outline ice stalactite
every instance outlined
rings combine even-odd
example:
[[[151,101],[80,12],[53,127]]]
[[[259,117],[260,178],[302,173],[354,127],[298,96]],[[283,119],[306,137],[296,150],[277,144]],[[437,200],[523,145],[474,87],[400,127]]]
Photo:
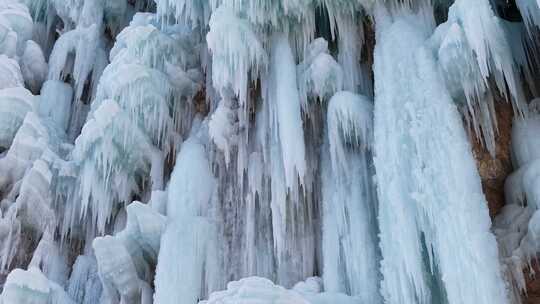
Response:
[[[261,127],[269,131],[266,138],[260,138],[263,152],[263,159],[268,167],[268,178],[270,183],[273,238],[276,255],[278,281],[288,286],[298,280],[298,276],[304,276],[312,271],[314,262],[311,257],[314,251],[313,240],[301,236],[302,232],[294,228],[296,215],[303,207],[300,203],[303,196],[304,182],[306,171],[306,163],[304,133],[302,123],[300,98],[298,90],[296,77],[295,62],[287,35],[283,34],[277,34],[272,39],[273,48],[270,57],[270,67],[268,79],[263,80],[264,102],[264,109],[258,115],[264,115],[264,123]],[[291,251],[295,245],[300,245],[300,250],[308,250],[303,254],[295,258]],[[298,241],[311,243],[302,244]],[[297,230],[300,235],[294,235]]]
[[[435,33],[431,39],[432,47],[436,49],[438,59],[441,65],[446,83],[454,99],[464,103],[461,108],[477,137],[482,139],[491,155],[495,157],[495,140],[498,129],[494,106],[494,93],[495,89],[512,104],[517,113],[523,114],[524,100],[523,88],[519,80],[519,69],[513,58],[511,43],[507,38],[503,21],[495,16],[489,1],[479,1],[471,7],[467,1],[456,1],[449,9],[448,20],[437,28]]]
[[[87,215],[92,219],[87,228],[98,233],[104,233],[107,224],[118,208],[118,204],[130,202],[133,194],[144,196],[141,187],[145,183],[149,182],[151,189],[158,190],[163,188],[163,164],[174,143],[181,134],[176,133],[176,125],[182,123],[183,116],[189,123],[191,100],[200,87],[198,73],[191,73],[182,78],[173,78],[167,74],[172,69],[194,68],[189,56],[176,45],[183,36],[178,29],[171,28],[168,35],[151,24],[152,19],[145,20],[136,16],[132,25],[119,34],[117,43],[111,52],[112,63],[104,70],[88,119],[75,143],[71,158],[80,173],[75,182],[76,186],[68,199],[72,202],[66,209],[64,233],[74,230],[79,223],[79,218]],[[148,174],[150,181],[145,181]],[[68,184],[71,178],[66,177]]]
[[[419,17],[402,10],[391,14],[382,9],[377,12],[377,43],[375,51],[375,164],[377,175],[379,206],[380,244],[383,258],[381,266],[383,295],[388,303],[429,303],[438,302],[459,303],[508,303],[505,287],[499,262],[496,240],[490,231],[490,221],[485,200],[469,143],[458,112],[439,70],[439,66],[428,43],[429,28]],[[482,288],[474,287],[481,281]],[[457,243],[461,246],[450,246]]]
[[[361,2],[356,3],[348,1],[335,1],[319,0],[327,9],[332,35],[337,40],[339,53],[338,54],[338,60],[344,70],[344,88],[353,92],[362,92],[366,94],[371,94],[370,81],[364,71],[360,64],[364,39],[364,29],[361,20]]]
[[[155,282],[156,286],[155,303],[165,304],[180,303],[193,303],[200,299],[205,298],[210,292],[223,287],[220,261],[217,251],[219,247],[218,242],[218,231],[215,219],[217,210],[216,199],[216,182],[203,144],[205,135],[203,129],[200,135],[195,133],[183,144],[176,163],[169,186],[167,210],[168,223],[161,240],[162,246],[159,255]],[[183,259],[177,259],[179,254],[183,255]]]
[[[249,15],[244,19],[237,16],[246,11],[253,13],[245,2],[236,6],[224,4],[214,12],[210,21],[210,31],[207,38],[212,57],[212,71],[213,83],[220,93],[221,100],[209,123],[210,134],[218,149],[224,153],[225,165],[219,165],[220,198],[240,206],[224,206],[222,211],[226,214],[224,225],[233,232],[232,242],[243,249],[246,261],[242,263],[225,265],[226,271],[236,276],[260,275],[274,278],[282,284],[290,285],[313,272],[315,264],[314,236],[310,235],[314,231],[313,222],[309,223],[309,217],[314,216],[315,207],[303,205],[308,191],[303,181],[306,177],[306,168],[301,110],[301,103],[310,88],[304,88],[301,97],[298,83],[302,81],[308,82],[311,75],[297,81],[296,60],[287,34],[273,34],[276,44],[267,51],[259,41],[267,35],[257,31],[251,22],[264,22],[259,16]],[[253,98],[247,89],[260,75],[262,96]],[[294,258],[291,252],[298,249],[305,253],[301,259]],[[233,247],[225,250],[233,257],[239,251]],[[232,191],[228,188],[232,183],[238,184],[238,190]],[[249,111],[255,111],[255,121],[251,120]],[[299,77],[310,72],[299,70]],[[249,173],[261,170],[260,176]],[[261,108],[255,109],[257,103],[262,103]],[[236,154],[233,159],[228,155],[232,153]],[[274,262],[279,266],[273,271]],[[228,218],[237,214],[237,219]],[[254,122],[256,130],[251,132]],[[243,230],[240,225],[247,225]],[[271,130],[267,135],[265,130]]]
[[[208,45],[209,49],[212,53],[212,76],[213,84],[218,91],[230,88],[238,98],[242,107],[245,109],[247,100],[249,81],[253,81],[257,79],[260,71],[265,68],[268,60],[267,55],[257,35],[248,21],[240,18],[236,14],[232,9],[226,6],[221,6],[213,14],[209,23],[210,31],[207,36]]]

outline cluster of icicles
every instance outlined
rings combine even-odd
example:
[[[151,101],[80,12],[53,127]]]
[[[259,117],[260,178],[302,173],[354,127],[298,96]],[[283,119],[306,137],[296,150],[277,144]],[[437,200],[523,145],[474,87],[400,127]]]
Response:
[[[0,0],[0,270],[4,278],[1,304],[174,304],[219,303],[496,304],[517,303],[525,289],[524,270],[540,249],[540,101],[525,102],[538,94],[540,0],[517,0],[515,9],[522,17],[509,22],[500,14],[509,11],[506,0],[407,0]],[[507,205],[492,226],[470,144],[477,137],[494,157],[497,128],[495,99],[511,101],[516,115],[512,141],[515,170],[506,183]]]

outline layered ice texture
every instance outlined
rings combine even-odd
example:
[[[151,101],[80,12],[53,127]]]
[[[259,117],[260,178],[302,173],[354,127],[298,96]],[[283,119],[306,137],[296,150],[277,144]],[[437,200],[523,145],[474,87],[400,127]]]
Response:
[[[518,303],[526,288],[523,270],[538,256],[540,229],[540,100],[529,98],[538,94],[540,3],[535,0],[518,0],[512,11],[504,1],[238,0],[0,0],[0,270],[3,279],[0,303],[63,304],[203,304],[242,303],[497,304]],[[492,155],[496,156],[497,102],[511,102],[515,115],[512,134],[514,173],[506,180],[506,205],[492,226],[470,142],[479,140]]]

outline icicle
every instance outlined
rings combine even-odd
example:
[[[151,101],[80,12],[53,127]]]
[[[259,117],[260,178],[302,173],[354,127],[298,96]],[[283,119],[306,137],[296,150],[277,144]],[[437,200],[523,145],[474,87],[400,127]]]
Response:
[[[522,114],[524,101],[523,89],[519,81],[519,72],[513,59],[513,54],[502,21],[494,15],[489,1],[483,0],[471,4],[466,1],[457,1],[450,7],[448,21],[437,28],[436,32],[432,39],[433,47],[438,48],[437,54],[440,62],[443,74],[453,98],[459,102],[466,99],[467,105],[462,107],[466,115],[471,117],[473,130],[478,138],[482,137],[490,154],[495,158],[495,137],[498,132],[497,119],[495,115],[494,100],[490,82],[491,76],[499,92],[511,102],[516,112]]]
[[[262,191],[263,199],[270,200],[272,226],[275,255],[277,262],[277,281],[281,284],[289,286],[313,271],[313,235],[309,237],[303,234],[311,229],[309,222],[310,205],[304,205],[302,193],[306,175],[306,160],[303,124],[301,114],[301,102],[297,84],[294,58],[286,34],[276,34],[272,39],[272,52],[268,78],[263,79],[262,84],[264,95],[264,102],[262,111],[258,115],[257,128],[264,133],[259,133],[261,146],[268,176],[269,189]],[[293,247],[305,253],[300,258],[292,256]]]
[[[204,148],[197,138],[192,137],[183,144],[174,169],[169,187],[167,211],[169,222],[161,240],[162,245],[159,254],[155,281],[156,289],[155,304],[171,304],[175,303],[188,304],[194,303],[201,298],[220,287],[216,283],[219,278],[219,266],[215,250],[217,249],[217,228],[209,216],[212,208],[211,203],[215,187],[215,180],[210,169]]]
[[[287,188],[294,191],[298,180],[302,186],[306,170],[304,135],[300,107],[300,98],[297,85],[294,57],[286,35],[282,34],[278,34],[272,40],[272,51],[266,101],[271,104],[273,115],[271,125],[278,132],[277,136],[280,146],[283,172]]]
[[[179,45],[185,34],[174,29],[160,30],[147,22],[153,22],[153,17],[147,19],[135,16],[135,21],[118,36],[118,40],[111,52],[112,63],[103,71],[88,120],[76,141],[72,157],[79,171],[73,196],[74,206],[66,209],[66,224],[73,230],[73,224],[78,224],[77,217],[83,217],[89,214],[93,220],[84,225],[98,233],[103,233],[116,208],[117,204],[129,202],[132,194],[144,195],[147,191],[144,187],[145,175],[151,176],[151,190],[161,190],[163,184],[164,162],[176,136],[176,126],[185,120],[189,122],[191,112],[182,113],[182,118],[176,118],[178,109],[182,109],[181,101],[192,98],[200,87],[196,72],[193,68],[197,60],[188,54],[188,50],[197,46]],[[183,68],[190,69],[186,74],[188,79],[182,79],[173,72]],[[70,231],[64,227],[64,232]]]
[[[199,27],[203,30],[208,23],[210,15],[210,1],[190,0],[157,0],[157,15],[168,21],[170,15],[174,16],[178,23],[187,25],[193,28]]]
[[[377,245],[376,200],[370,174],[372,171],[369,151],[372,145],[373,127],[373,106],[365,97],[346,92],[339,92],[329,101],[327,124],[327,143],[323,157],[322,171],[323,229],[323,275],[325,290],[350,294],[358,297],[362,303],[382,303],[378,281],[372,279],[380,276],[378,268],[380,258]]]
[[[502,94],[506,96],[507,92],[506,86],[507,86],[514,105],[517,110],[522,110],[523,96],[522,89],[519,85],[517,72],[513,62],[511,50],[505,37],[504,31],[499,20],[495,16],[488,0],[483,0],[472,3],[466,1],[458,0],[451,7],[449,13],[448,22],[458,24],[462,28],[468,44],[475,54],[477,63],[484,82],[487,84],[489,75],[494,77],[497,87]]]
[[[240,106],[245,110],[250,76],[252,81],[256,80],[260,71],[265,69],[267,62],[267,56],[258,37],[253,31],[251,25],[246,21],[236,16],[234,11],[224,5],[213,12],[209,25],[210,31],[207,36],[208,47],[212,53],[212,78],[214,87],[219,91],[230,87],[238,97],[240,102]]]

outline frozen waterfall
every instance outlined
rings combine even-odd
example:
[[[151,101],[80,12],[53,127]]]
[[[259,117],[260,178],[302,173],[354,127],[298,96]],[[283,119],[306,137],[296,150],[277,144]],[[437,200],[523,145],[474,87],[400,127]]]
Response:
[[[0,304],[223,304],[228,303],[335,304],[521,304],[533,279],[540,245],[540,0],[4,0],[0,2]],[[505,181],[502,210],[491,210],[478,153],[497,161],[506,150],[512,164]],[[513,125],[501,123],[501,107],[507,102]],[[512,134],[504,149],[503,133]]]

